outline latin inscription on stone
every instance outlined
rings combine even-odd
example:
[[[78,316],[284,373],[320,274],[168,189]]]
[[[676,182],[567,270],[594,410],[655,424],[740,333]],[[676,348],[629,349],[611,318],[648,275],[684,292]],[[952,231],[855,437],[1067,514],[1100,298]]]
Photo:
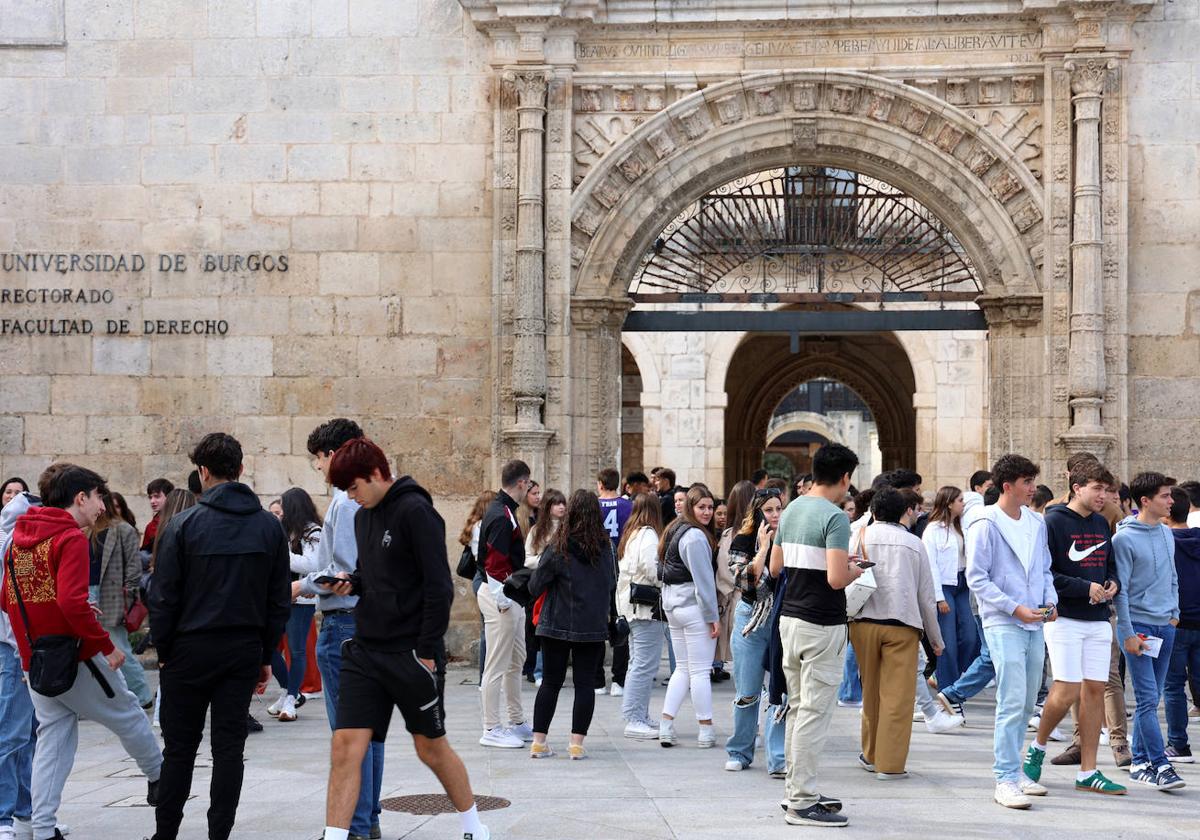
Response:
[[[175,318],[140,320],[93,317],[92,308],[115,305],[119,302],[112,288],[77,285],[75,278],[82,275],[161,274],[179,274],[196,271],[206,274],[286,273],[289,267],[287,254],[209,254],[192,255],[176,253],[149,255],[137,253],[0,253],[0,337],[53,337],[83,335],[226,336],[230,331],[229,321],[223,319],[189,318],[186,312]],[[24,279],[24,285],[9,285],[19,278]]]
[[[942,53],[1023,53],[1040,49],[1043,35],[1036,31],[1004,32],[984,31],[881,35],[877,36],[827,36],[783,38],[701,39],[584,41],[577,44],[576,57],[582,61],[612,62],[616,61],[729,59],[733,58],[758,59],[879,54]]]

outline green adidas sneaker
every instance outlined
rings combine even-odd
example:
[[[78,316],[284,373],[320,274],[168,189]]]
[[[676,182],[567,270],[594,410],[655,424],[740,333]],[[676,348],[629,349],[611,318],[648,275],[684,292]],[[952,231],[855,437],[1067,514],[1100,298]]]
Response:
[[[1097,770],[1083,780],[1076,780],[1075,789],[1082,791],[1089,791],[1109,795],[1125,795],[1128,789],[1109,780]]]
[[[1034,782],[1039,782],[1042,771],[1042,766],[1046,754],[1045,750],[1040,750],[1031,745],[1028,749],[1026,755],[1023,765],[1023,774],[1030,780]]]

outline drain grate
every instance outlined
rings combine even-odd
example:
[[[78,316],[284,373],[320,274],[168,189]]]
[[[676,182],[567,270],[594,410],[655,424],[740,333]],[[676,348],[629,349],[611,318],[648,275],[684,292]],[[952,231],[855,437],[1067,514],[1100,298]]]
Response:
[[[380,803],[383,810],[398,812],[404,812],[416,815],[434,815],[448,813],[453,813],[457,811],[447,795],[443,793],[400,796],[384,799]],[[504,798],[489,796],[474,796],[478,811],[490,811],[509,807],[512,803]]]

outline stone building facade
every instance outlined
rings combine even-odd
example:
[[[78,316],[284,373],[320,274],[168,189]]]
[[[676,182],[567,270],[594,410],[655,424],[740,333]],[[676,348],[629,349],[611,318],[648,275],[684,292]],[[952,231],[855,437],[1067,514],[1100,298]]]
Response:
[[[1183,477],[1200,475],[1200,445],[1191,430],[1200,414],[1200,242],[1200,60],[1200,0],[971,0],[841,5],[768,0],[0,0],[0,473],[33,477],[54,457],[78,458],[108,475],[117,489],[136,496],[152,476],[184,476],[187,449],[205,430],[230,429],[248,449],[247,480],[266,498],[294,485],[325,492],[303,449],[310,428],[333,415],[351,415],[435,496],[453,537],[473,495],[494,482],[499,460],[522,455],[550,486],[587,486],[597,466],[670,464],[684,478],[726,487],[759,458],[773,411],[788,390],[817,377],[845,382],[872,409],[883,465],[915,464],[930,485],[955,482],[1007,449],[1029,453],[1056,479],[1070,451],[1097,451],[1122,475],[1153,466]],[[701,196],[755,173],[786,167],[831,167],[879,179],[915,198],[951,232],[979,276],[981,322],[957,330],[623,331],[637,273],[674,219]],[[760,301],[753,303],[638,303],[638,310],[870,311],[873,303]],[[621,452],[621,416],[637,416],[641,452]],[[640,394],[622,393],[623,352],[635,361]]]

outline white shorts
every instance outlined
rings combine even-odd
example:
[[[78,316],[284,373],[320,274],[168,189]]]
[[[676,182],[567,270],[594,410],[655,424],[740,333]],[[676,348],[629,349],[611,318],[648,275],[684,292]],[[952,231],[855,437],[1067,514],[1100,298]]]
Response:
[[[1049,654],[1053,678],[1058,681],[1076,683],[1086,680],[1106,683],[1110,673],[1112,629],[1108,621],[1087,621],[1060,617],[1055,621],[1044,624],[1044,634]]]

